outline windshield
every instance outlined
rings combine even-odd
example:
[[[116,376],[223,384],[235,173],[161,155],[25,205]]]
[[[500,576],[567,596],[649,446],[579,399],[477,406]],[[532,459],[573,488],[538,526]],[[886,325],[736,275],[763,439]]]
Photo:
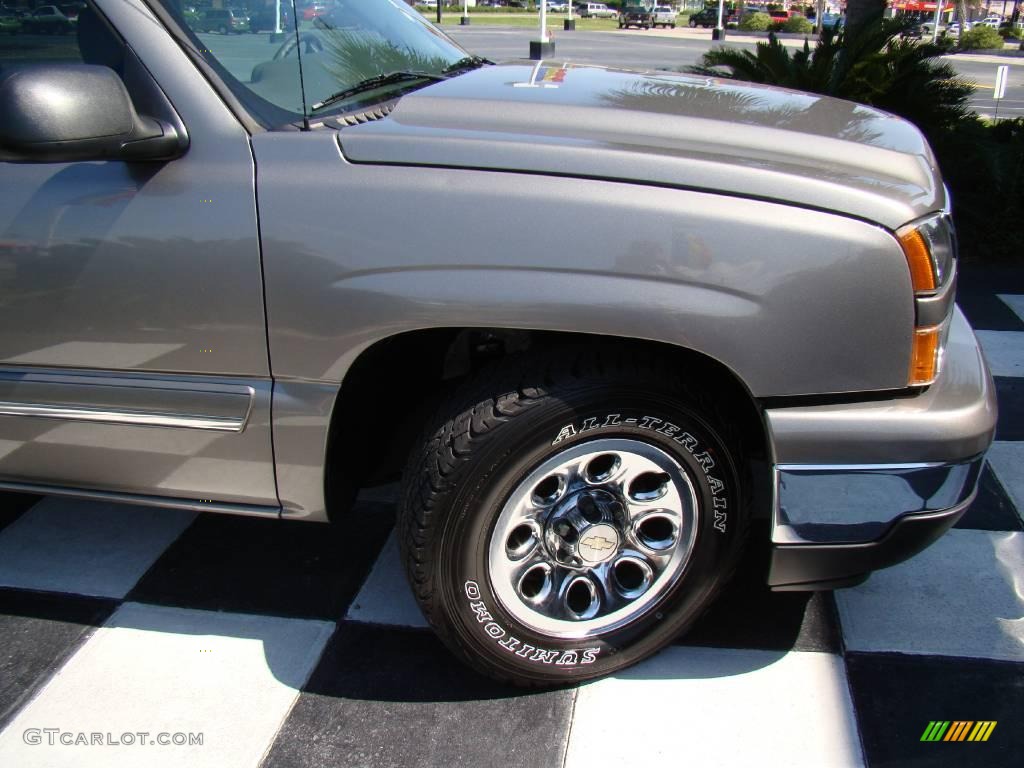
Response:
[[[308,118],[317,104],[316,117],[358,108],[362,104],[391,97],[409,89],[429,84],[432,79],[398,78],[385,81],[384,77],[400,71],[440,75],[448,74],[469,55],[415,10],[400,0],[332,0],[307,4],[299,0],[252,0],[247,4],[233,3],[230,11],[183,4],[178,0],[155,0],[180,24],[194,53],[206,59],[251,113],[264,124],[272,126]],[[382,84],[374,88],[358,87],[370,79],[381,78]],[[350,90],[355,92],[343,99],[330,98]]]

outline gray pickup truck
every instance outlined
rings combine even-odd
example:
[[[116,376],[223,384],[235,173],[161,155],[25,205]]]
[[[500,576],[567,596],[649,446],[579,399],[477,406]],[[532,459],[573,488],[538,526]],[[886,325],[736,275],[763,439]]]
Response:
[[[954,304],[957,261],[947,196],[928,145],[913,125],[866,107],[812,95],[702,78],[546,62],[493,65],[469,54],[399,1],[341,0],[322,16],[281,33],[222,35],[196,31],[176,0],[89,0],[72,37],[13,34],[0,54],[0,488],[347,526],[357,490],[402,478],[399,538],[410,583],[429,621],[454,653],[489,675],[531,686],[604,676],[655,652],[695,622],[743,558],[769,554],[764,578],[776,590],[816,590],[850,585],[921,550],[955,523],[971,501],[997,416],[991,378],[970,326]]]

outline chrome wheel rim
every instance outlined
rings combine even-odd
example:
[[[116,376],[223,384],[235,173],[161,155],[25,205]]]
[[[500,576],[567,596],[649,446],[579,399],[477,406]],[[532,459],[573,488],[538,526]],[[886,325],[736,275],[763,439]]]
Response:
[[[620,628],[641,616],[674,586],[684,572],[692,554],[699,518],[697,495],[687,472],[674,457],[652,444],[632,439],[600,439],[572,446],[551,456],[522,480],[512,492],[501,511],[488,543],[488,562],[491,585],[502,607],[522,624],[542,634],[565,638],[591,637]]]

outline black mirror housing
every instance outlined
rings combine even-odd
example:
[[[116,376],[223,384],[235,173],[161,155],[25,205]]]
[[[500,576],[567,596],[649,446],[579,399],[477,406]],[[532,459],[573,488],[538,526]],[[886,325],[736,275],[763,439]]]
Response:
[[[177,133],[169,123],[137,115],[120,76],[107,67],[83,64],[39,64],[13,69],[0,78],[0,114],[5,115],[0,125],[0,146],[18,159],[55,162],[98,159],[161,160],[177,156],[181,149]]]

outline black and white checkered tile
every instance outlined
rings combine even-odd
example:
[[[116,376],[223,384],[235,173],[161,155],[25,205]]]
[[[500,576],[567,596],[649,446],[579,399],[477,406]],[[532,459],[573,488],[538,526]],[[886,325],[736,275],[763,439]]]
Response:
[[[640,764],[841,766],[1022,765],[1024,760],[1024,539],[1020,511],[1024,506],[1024,279],[1011,272],[961,281],[961,304],[977,330],[997,379],[1001,411],[999,430],[977,501],[955,530],[909,563],[878,573],[862,586],[833,594],[770,593],[758,582],[764,564],[751,562],[690,635],[651,660],[612,678],[564,691],[523,692],[492,683],[461,667],[427,631],[403,581],[391,529],[394,510],[386,501],[364,500],[345,530],[305,524],[125,507],[55,498],[0,496],[0,766],[419,766],[627,766]],[[986,743],[922,743],[919,738],[931,720],[994,720],[999,723]],[[179,734],[202,734],[202,744],[151,744]]]

